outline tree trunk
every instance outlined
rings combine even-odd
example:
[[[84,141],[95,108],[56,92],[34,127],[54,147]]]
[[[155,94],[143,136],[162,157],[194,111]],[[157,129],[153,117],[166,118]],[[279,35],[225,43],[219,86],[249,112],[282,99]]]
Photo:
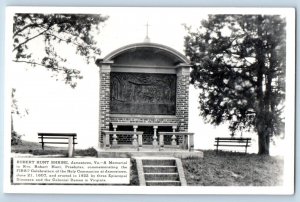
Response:
[[[269,152],[270,142],[270,138],[269,133],[268,135],[266,131],[260,131],[262,132],[258,132],[258,154],[261,155],[267,155],[271,154]]]
[[[269,134],[268,125],[269,124],[267,119],[268,113],[269,93],[271,92],[265,92],[267,91],[262,88],[267,86],[265,84],[266,77],[266,73],[265,60],[266,60],[264,52],[264,46],[262,34],[263,34],[261,26],[260,26],[262,22],[262,16],[258,16],[257,21],[258,29],[257,33],[260,38],[257,42],[255,47],[257,55],[256,54],[257,64],[257,83],[256,94],[258,103],[256,110],[256,127],[258,134],[258,147],[259,149],[258,154],[261,155],[269,155],[269,148],[270,138]]]
[[[264,81],[263,82],[263,77],[265,69],[264,64],[261,62],[258,63],[257,76],[257,92],[256,90],[258,104],[256,114],[256,128],[258,135],[258,145],[259,149],[258,154],[263,155],[269,155],[269,142],[268,117],[268,105],[265,104],[268,103],[266,93],[263,89]]]
[[[12,113],[11,116],[11,132],[14,131],[13,117]]]

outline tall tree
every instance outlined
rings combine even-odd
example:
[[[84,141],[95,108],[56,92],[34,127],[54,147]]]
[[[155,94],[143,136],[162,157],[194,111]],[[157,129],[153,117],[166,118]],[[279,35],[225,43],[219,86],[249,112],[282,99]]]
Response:
[[[76,79],[81,79],[80,71],[78,69],[66,66],[68,58],[62,57],[58,52],[59,49],[63,49],[65,48],[58,45],[66,44],[70,47],[74,48],[76,54],[84,57],[88,63],[100,54],[100,50],[97,45],[92,33],[99,30],[100,26],[107,18],[100,15],[92,14],[50,14],[28,13],[18,13],[14,15],[13,34],[13,50],[14,62],[30,64],[34,66],[43,66],[57,75],[62,75],[66,84],[70,84],[72,87],[76,87]],[[42,45],[44,48],[44,52],[36,51],[35,44]]]
[[[282,114],[284,108],[285,90],[285,79],[286,51],[285,40],[286,36],[285,29],[286,24],[285,19],[277,15],[210,15],[207,19],[202,21],[200,27],[194,32],[191,27],[187,27],[188,33],[185,38],[185,51],[192,64],[191,83],[200,89],[200,113],[207,122],[217,125],[225,122],[229,122],[229,128],[234,136],[238,130],[251,130],[256,132],[258,136],[258,140],[259,154],[265,154],[269,155],[269,147],[272,136],[281,134],[284,127],[284,118]]]
[[[19,144],[21,141],[21,135],[20,135],[16,132],[14,128],[14,124],[13,119],[14,121],[14,116],[23,117],[27,115],[28,113],[28,109],[24,108],[25,107],[20,107],[16,98],[16,90],[17,89],[13,88],[11,94],[11,101],[12,99],[11,106],[11,144],[14,145]]]

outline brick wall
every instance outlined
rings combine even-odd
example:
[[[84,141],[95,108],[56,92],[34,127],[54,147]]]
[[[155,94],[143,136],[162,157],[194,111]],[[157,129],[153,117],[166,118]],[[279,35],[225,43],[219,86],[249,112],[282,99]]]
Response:
[[[188,131],[188,119],[189,113],[188,115],[189,103],[189,69],[179,69],[177,76],[177,85],[176,104],[176,115],[178,123],[178,131]]]
[[[104,71],[100,69],[100,108],[99,106],[100,113],[99,111],[100,116],[100,120],[99,135],[100,133],[99,140],[100,144],[103,143],[103,135],[102,131],[107,130],[109,130],[109,126],[110,120],[109,116],[110,114],[110,72],[108,71]]]

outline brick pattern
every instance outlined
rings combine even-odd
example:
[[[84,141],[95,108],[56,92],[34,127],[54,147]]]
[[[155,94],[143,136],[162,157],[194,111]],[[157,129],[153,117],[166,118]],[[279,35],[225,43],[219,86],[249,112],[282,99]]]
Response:
[[[188,119],[189,113],[188,115],[189,101],[189,75],[179,75],[177,79],[177,86],[176,111],[176,115],[178,123],[178,130],[179,132],[183,132],[188,131]]]
[[[99,106],[100,114],[100,121],[99,134],[101,134],[99,138],[100,143],[103,143],[103,137],[105,135],[101,132],[104,130],[109,130],[109,125],[110,121],[109,117],[110,111],[110,73],[108,72],[101,72],[100,70],[100,108]]]

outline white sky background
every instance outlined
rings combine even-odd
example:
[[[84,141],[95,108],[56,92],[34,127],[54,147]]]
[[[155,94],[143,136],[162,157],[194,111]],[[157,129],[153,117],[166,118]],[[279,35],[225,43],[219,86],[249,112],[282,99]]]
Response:
[[[94,64],[87,65],[81,58],[81,57],[70,52],[67,47],[61,51],[67,57],[71,64],[79,66],[84,78],[78,81],[77,87],[73,89],[62,82],[57,82],[55,78],[51,78],[51,73],[42,68],[36,67],[35,68],[21,64],[13,64],[9,67],[11,71],[12,76],[10,80],[12,87],[16,87],[16,96],[20,108],[24,107],[28,109],[29,114],[22,118],[14,118],[14,124],[15,130],[19,133],[24,135],[23,140],[38,141],[37,132],[74,132],[78,134],[78,148],[98,147],[99,93],[99,80],[98,67]],[[120,9],[102,8],[100,13],[109,17],[97,38],[102,51],[101,58],[105,57],[109,53],[116,49],[128,44],[142,42],[146,35],[146,23],[150,23],[149,30],[149,35],[151,42],[166,45],[184,54],[183,49],[184,37],[186,32],[182,24],[185,23],[194,27],[200,25],[201,19],[205,18],[206,14],[202,10],[192,9],[183,11],[175,8],[167,10],[163,8],[157,8],[153,9],[147,8]],[[195,147],[201,149],[214,149],[214,138],[217,136],[229,136],[230,132],[225,125],[216,127],[204,123],[201,117],[199,117],[198,102],[198,95],[193,86],[190,86],[189,123],[189,131],[195,133]],[[257,143],[255,134],[245,134],[242,136],[250,136],[254,138],[250,152],[257,152]],[[276,155],[281,149],[282,144],[278,143],[275,150],[271,143],[271,152]],[[35,51],[39,49],[38,44],[36,44]]]

